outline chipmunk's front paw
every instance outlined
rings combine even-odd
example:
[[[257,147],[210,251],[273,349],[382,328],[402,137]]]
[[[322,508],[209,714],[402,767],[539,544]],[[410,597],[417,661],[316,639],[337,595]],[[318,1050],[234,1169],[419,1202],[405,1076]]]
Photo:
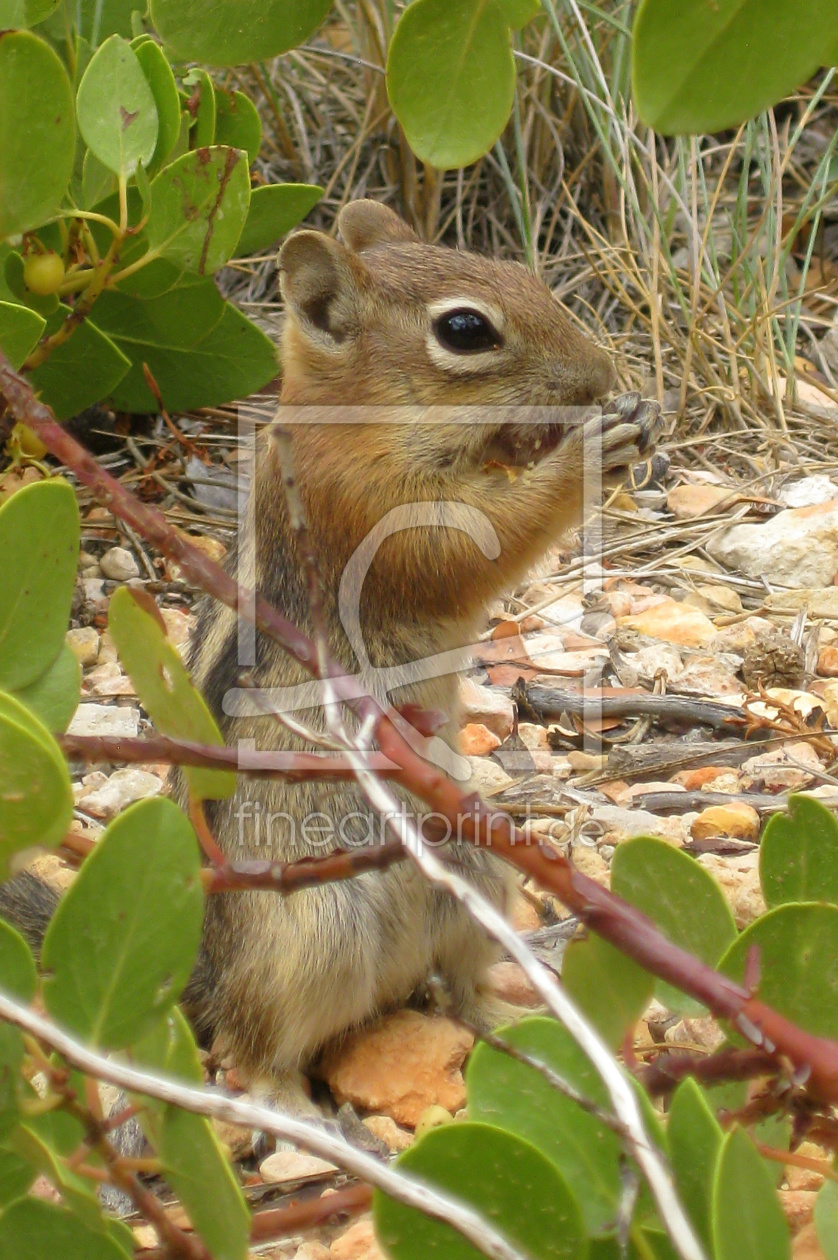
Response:
[[[603,472],[629,467],[650,455],[663,430],[661,409],[658,403],[651,400],[642,400],[637,392],[621,395],[606,404],[601,413],[585,423],[585,446],[595,460],[601,459],[601,467]]]

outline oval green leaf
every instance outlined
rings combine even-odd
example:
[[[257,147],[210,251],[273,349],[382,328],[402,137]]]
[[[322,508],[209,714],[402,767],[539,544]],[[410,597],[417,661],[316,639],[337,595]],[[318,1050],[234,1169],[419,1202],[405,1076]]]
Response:
[[[0,920],[0,988],[7,994],[28,1005],[35,995],[37,981],[34,959],[25,941],[11,926]],[[19,1071],[25,1054],[21,1032],[10,1024],[0,1023],[0,1135],[6,1135],[18,1122],[20,1097],[25,1087]],[[6,1159],[6,1175],[12,1179],[12,1184],[18,1184],[23,1175],[14,1155]],[[2,1176],[4,1161],[0,1157],[0,1204],[3,1200]]]
[[[27,307],[13,303],[0,301],[0,349],[6,356],[15,370],[20,368],[40,338],[47,322],[36,312]]]
[[[61,0],[0,0],[0,29],[7,30],[32,27],[43,21],[57,9]]]
[[[239,91],[215,90],[216,106],[215,143],[237,149],[246,151],[251,166],[258,156],[262,137],[262,126],[259,114],[254,104],[245,94]]]
[[[144,1034],[152,1024],[176,1002],[191,971],[200,941],[203,911],[199,850],[190,824],[172,801],[153,797],[132,806],[111,823],[57,908],[45,937],[42,954],[44,1001],[51,1016],[90,1042],[106,1048],[123,1048]]]
[[[759,952],[758,996],[807,1031],[827,1038],[838,1038],[838,906],[814,903],[783,905],[760,917],[742,933],[719,962],[718,969],[741,983],[744,979],[749,951],[755,946]]]
[[[637,837],[618,846],[612,862],[611,885],[613,891],[647,915],[671,941],[713,967],[736,936],[736,926],[730,909],[719,886],[709,873],[691,857],[662,840],[651,837]],[[701,1013],[704,1009],[700,1004],[659,979],[655,988],[659,1000],[670,1009],[690,1013]]]
[[[51,351],[48,359],[30,373],[30,380],[44,402],[51,407],[58,421],[68,419],[106,398],[128,371],[131,362],[89,317],[81,324],[76,326],[68,340]],[[45,332],[51,336],[71,313],[70,308],[62,304],[54,314],[48,318]]]
[[[0,1216],[0,1255],[13,1257],[17,1260],[43,1260],[47,1256],[54,1260],[125,1260],[125,1253],[107,1233],[93,1228],[67,1209],[40,1199],[28,1197],[11,1204]]]
[[[152,205],[146,229],[149,244],[157,253],[183,268],[201,274],[212,273],[229,260],[234,251],[247,217],[250,194],[247,154],[234,149],[215,147],[199,149],[181,157],[161,171],[151,183]]]
[[[681,0],[644,0],[638,8],[633,31],[632,89],[642,121],[666,134],[714,132],[737,125],[777,102],[807,80],[821,64],[827,64],[838,43],[838,11],[833,0],[799,0],[793,5],[784,0],[716,0],[711,4],[685,3]]]
[[[65,644],[52,664],[46,671],[27,686],[12,694],[32,712],[52,733],[65,732],[78,706],[81,682],[81,669],[74,655]]]
[[[671,1163],[682,1203],[705,1244],[711,1246],[712,1197],[716,1166],[723,1139],[722,1130],[701,1089],[692,1078],[687,1078],[676,1088],[670,1107],[667,1131]]]
[[[769,908],[785,903],[817,900],[838,903],[838,819],[819,801],[800,795],[789,797],[788,814],[776,813],[767,824],[761,841],[759,854],[761,886]]]
[[[67,72],[55,52],[39,37],[27,31],[0,31],[0,128],[0,240],[37,227],[58,208],[72,175],[75,152],[75,126],[72,89]]]
[[[652,998],[655,982],[651,974],[594,933],[590,931],[587,938],[571,940],[562,959],[562,983],[568,993],[613,1049],[618,1048],[627,1032],[640,1017]]]
[[[33,682],[49,668],[61,651],[70,614],[79,550],[79,518],[74,491],[68,483],[57,478],[29,485],[12,496],[0,509],[0,614],[0,689],[17,690]]]
[[[246,1256],[250,1224],[250,1215],[237,1181],[208,1121],[169,1105],[144,1099],[147,1109],[144,1122],[145,1131],[165,1165],[164,1174],[186,1209],[195,1228],[216,1260],[242,1260]],[[139,1066],[193,1085],[200,1085],[203,1077],[198,1051],[190,1028],[181,1012],[175,1007],[143,1039],[131,1048],[131,1058]]]
[[[225,303],[221,319],[199,343],[184,347],[180,342],[147,346],[144,357],[153,373],[167,408],[171,411],[214,405],[242,398],[257,391],[276,377],[279,371],[276,347],[268,337],[230,303]],[[136,356],[131,370],[110,393],[111,403],[118,409],[142,413],[153,411],[156,404],[142,375],[140,353],[134,343],[136,330],[123,324],[120,331],[113,331],[114,342]]]
[[[35,847],[52,848],[60,843],[72,819],[73,797],[67,768],[59,748],[46,729],[28,709],[10,695],[0,692],[0,881],[8,878],[15,856]]]
[[[170,156],[178,139],[181,122],[181,110],[180,97],[172,70],[160,46],[152,39],[142,39],[142,42],[133,42],[132,47],[154,98],[158,119],[158,132],[157,141],[150,165],[159,166]]]
[[[723,1141],[715,1176],[713,1201],[714,1260],[789,1260],[791,1253],[789,1229],[765,1165],[749,1139],[740,1128],[727,1135]]]
[[[121,660],[133,683],[140,701],[161,733],[206,745],[223,746],[222,736],[204,701],[193,685],[177,650],[167,637],[154,608],[148,611],[142,606],[140,593],[122,586],[113,594],[109,607],[109,628]],[[199,800],[227,798],[235,791],[236,777],[233,772],[184,767],[184,774],[192,796]]]
[[[154,154],[158,137],[158,114],[154,96],[136,54],[128,43],[120,35],[112,35],[98,49],[87,68],[79,86],[77,104],[79,129],[86,144],[101,162],[117,175],[128,176],[133,174],[139,164],[148,165]]]
[[[815,1201],[814,1214],[814,1222],[818,1240],[826,1260],[838,1260],[838,1183],[827,1180],[823,1185]]]
[[[213,65],[230,66],[274,57],[301,44],[318,28],[331,8],[331,0],[152,0],[150,8],[153,24],[174,57],[181,60],[205,62]]]
[[[264,185],[252,190],[247,219],[236,248],[236,256],[240,257],[265,251],[276,245],[280,239],[303,219],[323,195],[323,189],[318,186],[302,184]]]
[[[501,135],[511,114],[515,87],[515,69],[508,24],[498,4],[493,0],[414,0],[400,17],[388,53],[386,82],[389,100],[412,149],[419,159],[444,170],[468,165],[483,156]]]
[[[428,1184],[449,1193],[483,1214],[493,1226],[532,1260],[583,1260],[588,1250],[578,1204],[555,1165],[531,1145],[515,1135],[486,1124],[460,1123],[434,1128],[397,1159],[398,1170],[414,1174]],[[450,1227],[375,1191],[373,1212],[376,1234],[392,1260],[414,1260],[418,1256],[438,1256],[450,1260],[474,1260],[483,1254]]]
[[[617,1212],[621,1195],[620,1146],[614,1132],[553,1087],[538,1070],[482,1043],[478,1043],[469,1061],[466,1072],[469,1118],[497,1126],[528,1141],[554,1163],[578,1200],[588,1233],[605,1231]],[[581,1094],[607,1110],[610,1104],[604,1086],[591,1063],[559,1021],[533,1016],[500,1031],[498,1035],[537,1062],[550,1069]]]

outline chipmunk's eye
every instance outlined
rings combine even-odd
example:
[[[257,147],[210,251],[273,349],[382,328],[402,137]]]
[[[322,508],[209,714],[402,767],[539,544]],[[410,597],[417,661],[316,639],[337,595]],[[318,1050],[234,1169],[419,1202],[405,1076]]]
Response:
[[[492,350],[502,345],[502,337],[487,318],[478,311],[467,308],[460,308],[446,313],[435,320],[433,327],[437,339],[444,348],[457,354],[484,352]]]

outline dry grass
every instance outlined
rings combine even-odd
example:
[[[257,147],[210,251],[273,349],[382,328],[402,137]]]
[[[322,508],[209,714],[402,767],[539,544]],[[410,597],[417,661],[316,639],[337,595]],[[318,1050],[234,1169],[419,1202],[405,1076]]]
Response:
[[[342,204],[359,195],[377,196],[405,213],[426,237],[531,261],[565,302],[616,354],[624,386],[639,386],[657,394],[673,414],[682,454],[701,461],[705,444],[712,440],[712,459],[740,477],[759,478],[797,460],[834,463],[832,394],[838,404],[838,341],[823,343],[838,303],[838,85],[827,72],[773,112],[722,136],[671,140],[656,135],[637,121],[628,91],[630,3],[544,5],[544,14],[518,41],[519,87],[513,119],[500,143],[478,165],[444,175],[421,168],[407,148],[387,104],[381,67],[394,15],[392,0],[337,3],[333,20],[309,46],[239,75],[259,101],[266,131],[261,170],[266,178],[320,182],[327,192],[312,221],[329,228]],[[273,259],[246,263],[231,288],[254,315],[277,312]],[[808,375],[825,388],[825,396],[794,389]]]

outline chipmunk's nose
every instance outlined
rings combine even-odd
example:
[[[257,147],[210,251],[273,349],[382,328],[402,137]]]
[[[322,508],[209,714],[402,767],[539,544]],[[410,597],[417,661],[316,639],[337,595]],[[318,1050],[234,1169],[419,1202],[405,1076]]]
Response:
[[[568,406],[586,406],[603,398],[611,392],[616,382],[616,373],[609,357],[605,352],[586,342],[579,347],[573,360],[567,360],[554,368],[552,386],[561,396],[560,402]]]

